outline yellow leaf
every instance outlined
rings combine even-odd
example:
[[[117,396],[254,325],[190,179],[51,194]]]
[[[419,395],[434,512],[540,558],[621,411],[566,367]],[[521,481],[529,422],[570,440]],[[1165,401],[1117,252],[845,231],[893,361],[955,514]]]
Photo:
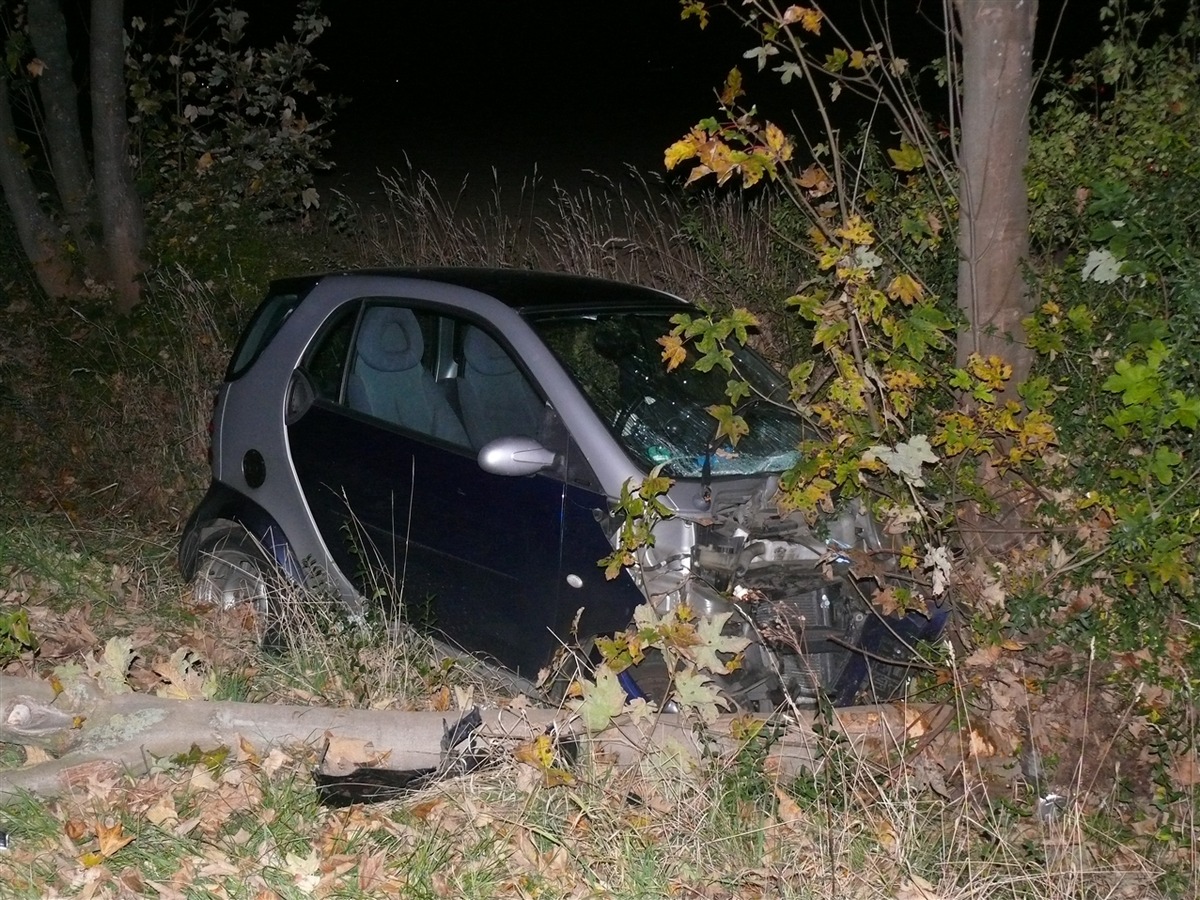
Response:
[[[1025,649],[1027,645],[1012,639],[1006,639],[1000,645],[1003,649],[1013,652],[1017,652]]]
[[[99,852],[102,857],[106,858],[111,856],[134,840],[134,835],[125,835],[121,824],[118,820],[112,824],[96,822],[96,831],[99,847]]]
[[[874,240],[871,223],[864,221],[859,215],[852,215],[844,226],[835,232],[838,236],[856,245],[865,246],[872,244]]]
[[[720,97],[720,103],[724,106],[728,107],[733,105],[739,97],[743,96],[745,92],[742,87],[742,74],[738,68],[734,67],[727,76]]]
[[[101,864],[104,860],[104,856],[98,852],[90,851],[80,855],[80,863],[86,868],[90,868]]]
[[[819,34],[823,15],[819,10],[792,4],[784,13],[782,19],[782,24],[787,25],[799,23],[803,29],[815,35]]]
[[[531,741],[517,747],[514,753],[517,760],[548,770],[554,763],[554,751],[552,742],[548,734],[541,734]]]
[[[661,355],[662,360],[667,364],[668,372],[673,370],[686,361],[687,352],[679,335],[665,335],[656,340],[664,348]]]
[[[921,300],[924,296],[924,289],[922,285],[910,276],[906,274],[900,274],[894,278],[887,288],[887,295],[894,300],[899,300],[907,306],[911,306],[915,302]]]
[[[690,135],[672,144],[665,152],[664,159],[665,168],[669,171],[680,163],[697,156],[698,148],[694,135]]]
[[[785,162],[791,159],[792,153],[792,146],[781,129],[773,123],[768,123],[766,130],[766,142],[768,148],[775,159]]]
[[[888,149],[888,154],[892,161],[894,167],[898,170],[904,172],[909,172],[921,169],[924,165],[924,158],[920,149],[906,141],[902,141],[901,147],[897,149]]]

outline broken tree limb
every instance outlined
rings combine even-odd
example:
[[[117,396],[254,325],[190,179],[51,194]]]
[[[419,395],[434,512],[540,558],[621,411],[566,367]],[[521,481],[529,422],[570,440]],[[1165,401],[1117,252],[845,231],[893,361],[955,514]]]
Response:
[[[58,758],[30,767],[0,772],[0,799],[27,792],[47,797],[69,794],[90,779],[142,774],[158,759],[187,752],[193,744],[205,749],[245,743],[263,755],[273,747],[322,746],[331,736],[369,744],[381,767],[398,770],[435,768],[441,763],[444,725],[458,713],[304,707],[224,701],[179,700],[134,693],[107,695],[90,688],[57,695],[46,682],[0,676],[0,741],[38,745],[58,754]],[[588,736],[569,710],[527,708],[482,710],[478,738],[497,743],[527,741],[550,730],[581,739],[621,768],[636,764],[655,748],[681,749],[696,760],[707,754],[736,752],[739,743],[731,736],[729,715],[704,730],[677,714],[661,714],[639,725],[623,717],[603,732]],[[925,733],[929,711],[897,706],[877,706],[837,710],[833,726],[865,753],[894,748]],[[814,729],[814,719],[802,711],[799,721],[791,721],[771,750],[767,764],[782,775],[815,766],[820,758],[822,742]]]

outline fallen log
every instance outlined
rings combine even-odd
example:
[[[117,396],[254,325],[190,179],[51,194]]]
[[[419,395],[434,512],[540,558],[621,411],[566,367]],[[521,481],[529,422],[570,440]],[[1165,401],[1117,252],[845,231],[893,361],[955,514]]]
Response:
[[[44,797],[67,795],[91,779],[144,773],[156,760],[187,752],[194,744],[204,749],[243,744],[264,755],[274,747],[327,746],[331,738],[367,746],[380,766],[395,770],[436,769],[443,760],[443,738],[448,721],[458,718],[459,713],[394,711],[172,699],[137,693],[105,694],[86,681],[57,696],[48,682],[0,676],[0,741],[42,747],[55,758],[28,767],[0,772],[0,799],[28,792]],[[653,748],[680,748],[697,760],[706,753],[735,753],[739,743],[731,734],[731,715],[702,730],[680,714],[660,714],[640,723],[623,716],[606,730],[588,736],[570,710],[515,707],[482,709],[476,738],[500,747],[530,740],[549,731],[575,738],[620,767],[635,765]],[[928,729],[933,709],[886,705],[837,710],[832,725],[862,752],[881,752],[919,737]],[[819,765],[823,743],[814,729],[814,715],[803,711],[790,719],[769,753],[768,765],[783,775]]]

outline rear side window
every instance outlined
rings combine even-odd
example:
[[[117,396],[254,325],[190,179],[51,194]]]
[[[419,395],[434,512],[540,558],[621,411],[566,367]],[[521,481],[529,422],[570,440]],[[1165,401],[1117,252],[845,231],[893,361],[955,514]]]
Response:
[[[274,337],[284,322],[299,303],[300,297],[297,293],[285,293],[270,296],[259,306],[243,334],[226,374],[226,380],[231,382],[245,373]]]

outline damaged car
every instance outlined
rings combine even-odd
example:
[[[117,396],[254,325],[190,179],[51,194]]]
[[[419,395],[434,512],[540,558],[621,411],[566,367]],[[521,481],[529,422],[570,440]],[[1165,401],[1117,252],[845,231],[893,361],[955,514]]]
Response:
[[[782,702],[811,703],[823,695],[837,704],[890,697],[905,681],[916,647],[942,632],[946,609],[886,616],[871,603],[882,578],[856,563],[884,549],[883,535],[866,510],[850,503],[815,526],[775,504],[780,476],[794,466],[809,428],[786,401],[788,382],[748,348],[734,348],[734,365],[752,390],[737,410],[750,430],[734,447],[721,440],[710,407],[727,402],[725,374],[687,368],[668,373],[658,342],[678,313],[698,315],[696,307],[658,290],[591,278],[514,270],[447,268],[333,273],[276,281],[246,327],[214,400],[210,487],[184,527],[179,554],[181,568],[201,599],[227,607],[247,603],[269,618],[274,579],[322,585],[358,615],[377,600],[452,644],[532,680],[568,641],[579,645],[626,628],[641,603],[665,613],[682,605],[704,616],[730,613],[725,627],[751,640],[739,669],[721,678],[724,695],[744,709],[767,710]],[[632,566],[611,580],[598,562],[612,553],[621,524],[616,497],[657,470],[672,481],[661,500],[669,510]],[[635,667],[621,675],[631,697],[648,691]]]

